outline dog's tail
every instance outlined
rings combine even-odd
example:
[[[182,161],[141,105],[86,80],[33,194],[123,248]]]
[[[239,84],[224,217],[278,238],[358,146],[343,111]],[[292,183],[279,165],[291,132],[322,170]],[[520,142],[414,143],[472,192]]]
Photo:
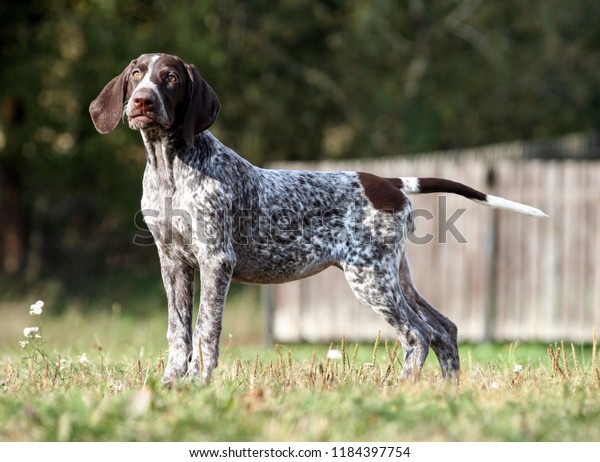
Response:
[[[499,197],[483,193],[463,184],[449,180],[437,178],[401,177],[402,184],[401,189],[404,193],[411,194],[440,193],[451,193],[456,194],[485,205],[496,208],[515,211],[524,214],[539,218],[548,217],[545,213],[538,209],[527,205],[512,201]]]

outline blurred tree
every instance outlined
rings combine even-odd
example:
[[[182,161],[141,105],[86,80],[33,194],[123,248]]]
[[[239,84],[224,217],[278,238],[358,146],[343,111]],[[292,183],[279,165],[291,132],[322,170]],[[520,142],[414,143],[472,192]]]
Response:
[[[0,269],[9,274],[17,273],[23,269],[25,262],[26,240],[24,234],[27,216],[28,201],[24,194],[25,182],[25,172],[30,168],[30,159],[23,155],[23,147],[28,139],[29,122],[32,109],[30,105],[28,96],[37,85],[32,81],[36,75],[26,67],[19,55],[32,55],[34,47],[27,34],[28,26],[34,27],[40,21],[40,13],[34,1],[24,1],[9,7],[6,3],[0,6],[0,44],[2,48],[3,62],[1,70],[3,81],[1,86],[0,113],[1,120],[0,145]]]

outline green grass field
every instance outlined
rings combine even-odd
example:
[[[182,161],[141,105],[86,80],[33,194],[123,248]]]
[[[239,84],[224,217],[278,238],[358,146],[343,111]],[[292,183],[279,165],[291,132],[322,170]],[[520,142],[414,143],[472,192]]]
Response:
[[[596,362],[596,345],[552,344],[552,355],[543,344],[465,345],[461,347],[462,368],[459,385],[442,381],[432,353],[419,383],[400,382],[397,378],[401,366],[394,340],[381,339],[370,344],[305,345],[281,345],[271,348],[261,347],[257,331],[261,315],[255,308],[243,310],[244,300],[238,300],[225,319],[220,364],[207,387],[181,385],[171,391],[161,388],[160,379],[166,358],[165,314],[154,311],[147,317],[124,315],[118,305],[86,315],[70,310],[58,315],[43,314],[40,318],[30,317],[27,308],[6,306],[0,312],[0,441],[15,441],[600,441],[600,376]],[[42,320],[38,351],[33,348],[35,340],[22,349],[23,328],[38,325]],[[343,353],[342,359],[327,359],[330,347]]]

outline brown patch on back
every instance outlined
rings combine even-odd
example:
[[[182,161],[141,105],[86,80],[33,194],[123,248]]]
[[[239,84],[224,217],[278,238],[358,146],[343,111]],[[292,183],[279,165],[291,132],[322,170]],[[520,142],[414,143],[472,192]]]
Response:
[[[401,211],[406,207],[408,199],[400,189],[402,186],[402,182],[399,178],[395,179],[389,179],[380,177],[369,173],[357,172],[358,178],[364,190],[365,194],[369,200],[376,209],[391,213]]]

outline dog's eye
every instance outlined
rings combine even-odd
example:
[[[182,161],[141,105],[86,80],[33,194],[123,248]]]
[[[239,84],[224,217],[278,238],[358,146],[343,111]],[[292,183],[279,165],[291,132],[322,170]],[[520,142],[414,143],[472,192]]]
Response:
[[[166,78],[167,82],[172,83],[174,83],[178,81],[177,75],[173,73],[169,73]]]
[[[137,79],[141,78],[142,74],[141,70],[137,69],[134,69],[131,74],[132,77]]]

